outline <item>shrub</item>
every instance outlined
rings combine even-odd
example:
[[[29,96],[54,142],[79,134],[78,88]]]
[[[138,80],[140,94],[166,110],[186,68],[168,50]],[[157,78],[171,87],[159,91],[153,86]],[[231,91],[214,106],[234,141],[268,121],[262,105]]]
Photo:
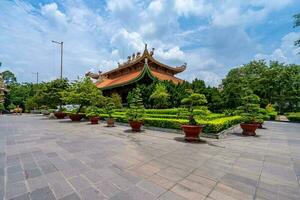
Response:
[[[150,98],[154,103],[154,107],[157,108],[165,108],[167,107],[169,103],[168,104],[169,96],[171,95],[169,95],[165,85],[162,83],[158,83],[155,85],[155,89],[151,95]]]
[[[189,125],[196,125],[197,123],[194,117],[194,110],[196,106],[200,106],[206,104],[207,102],[205,95],[197,93],[190,91],[190,96],[186,97],[187,98],[182,99],[181,104],[182,102],[183,107],[185,107],[188,113]]]
[[[115,106],[115,108],[119,108],[118,109],[122,108],[122,100],[120,95],[116,93],[114,93],[111,95],[111,99]]]
[[[2,112],[5,108],[3,103],[0,103],[0,112]]]
[[[126,116],[128,120],[137,121],[142,121],[144,118],[144,108],[143,101],[141,96],[141,92],[139,88],[135,88],[132,92],[129,92],[132,94],[127,95],[130,97],[129,108],[126,113]]]
[[[300,122],[300,112],[296,112],[298,113],[287,113],[287,117],[290,121],[299,122]]]

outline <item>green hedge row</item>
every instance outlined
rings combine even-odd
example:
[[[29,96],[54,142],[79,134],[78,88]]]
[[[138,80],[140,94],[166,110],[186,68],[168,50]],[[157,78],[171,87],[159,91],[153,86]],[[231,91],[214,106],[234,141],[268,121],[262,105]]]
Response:
[[[239,116],[231,116],[229,117],[225,117],[207,121],[205,120],[198,120],[196,121],[200,124],[206,125],[205,126],[203,131],[206,133],[216,133],[220,132],[237,124],[241,122],[241,117]],[[147,126],[151,126],[156,127],[174,129],[181,129],[181,125],[183,124],[187,124],[189,120],[185,119],[178,119],[158,118],[152,118],[146,117],[144,120],[144,124]],[[121,122],[127,123],[127,118],[123,115],[118,115],[114,114],[113,116],[116,121]],[[100,115],[104,118],[108,117],[108,115],[104,114]]]
[[[291,121],[298,122],[300,122],[300,112],[295,112],[297,113],[288,113],[286,114],[288,119]]]

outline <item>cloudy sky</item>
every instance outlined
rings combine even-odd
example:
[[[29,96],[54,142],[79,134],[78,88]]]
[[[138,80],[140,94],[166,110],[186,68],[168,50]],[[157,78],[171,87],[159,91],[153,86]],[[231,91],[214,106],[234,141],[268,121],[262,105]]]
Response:
[[[121,61],[134,52],[143,50],[145,42],[150,48],[155,47],[155,57],[159,60],[173,66],[178,66],[187,61],[188,66],[187,70],[179,75],[183,79],[190,80],[197,78],[205,80],[208,85],[218,85],[230,69],[255,59],[278,60],[283,62],[300,64],[300,56],[293,44],[296,39],[300,37],[300,28],[293,28],[293,15],[300,12],[300,0],[152,0],[106,0],[36,0],[18,1],[0,0],[0,60],[2,64],[1,71],[8,69],[14,72],[20,82],[31,82],[36,80],[33,72],[39,72],[41,81],[46,81],[59,77],[60,69],[60,53],[58,45],[51,43],[51,40],[64,41],[64,75],[72,80],[90,70],[97,71],[104,71],[114,68],[119,60]]]

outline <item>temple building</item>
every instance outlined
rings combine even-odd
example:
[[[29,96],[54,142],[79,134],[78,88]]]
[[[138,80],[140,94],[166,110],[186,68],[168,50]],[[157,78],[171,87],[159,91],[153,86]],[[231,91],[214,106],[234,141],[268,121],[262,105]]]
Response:
[[[122,97],[123,101],[126,101],[127,94],[134,88],[139,84],[148,84],[157,79],[163,81],[171,81],[175,84],[182,83],[184,80],[177,78],[175,75],[182,72],[186,69],[186,63],[181,66],[177,67],[172,67],[162,63],[153,58],[154,52],[154,47],[149,53],[146,43],[143,53],[138,52],[133,54],[132,56],[128,56],[128,60],[122,64],[118,63],[118,67],[114,69],[104,73],[103,74],[100,70],[98,74],[89,72],[85,75],[97,80],[94,84],[103,91],[104,95],[110,95],[113,93],[118,93]]]

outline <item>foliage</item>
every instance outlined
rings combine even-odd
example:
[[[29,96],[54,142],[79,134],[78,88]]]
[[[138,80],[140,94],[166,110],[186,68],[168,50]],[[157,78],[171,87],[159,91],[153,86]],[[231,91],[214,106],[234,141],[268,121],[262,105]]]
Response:
[[[112,99],[113,98],[107,97],[105,97],[104,100],[104,109],[109,118],[112,118],[112,114],[114,113],[115,105]]]
[[[12,103],[10,104],[6,107],[10,110],[12,110],[16,108],[16,106]]]
[[[79,105],[79,108],[77,109],[77,113],[81,112],[83,107],[100,104],[102,104],[104,98],[103,97],[101,92],[90,79],[86,77],[86,78],[79,80],[78,80],[71,84],[71,86],[65,91],[60,92],[62,96],[62,100],[69,104],[72,104]]]
[[[128,96],[130,96],[129,108],[126,113],[127,118],[128,120],[137,121],[142,121],[144,117],[144,107],[140,88],[136,87],[132,92],[130,92]]]
[[[89,106],[86,110],[85,112],[86,116],[90,118],[91,117],[96,117],[100,116],[101,112],[101,109],[95,106]]]
[[[170,96],[167,90],[165,85],[162,83],[157,83],[155,86],[155,90],[153,92],[150,97],[150,99],[152,99],[154,103],[154,108],[165,108],[169,105],[168,100]]]
[[[27,111],[34,110],[38,108],[38,104],[36,102],[36,98],[34,97],[30,97],[26,99],[25,104],[25,108]]]
[[[226,77],[222,82],[222,94],[224,101],[223,107],[227,108],[235,108],[242,105],[242,99],[245,90],[250,89],[257,95],[260,97],[260,106],[263,107],[270,103],[276,106],[279,112],[282,113],[288,111],[295,111],[299,110],[300,92],[300,66],[296,65],[287,65],[277,62],[270,62],[269,66],[265,61],[261,60],[257,61],[253,61],[238,68],[230,70]]]
[[[42,84],[43,86],[38,92],[37,90],[36,96],[38,100],[39,104],[45,105],[49,107],[50,108],[57,108],[59,105],[59,109],[62,110],[62,105],[66,104],[65,103],[62,99],[62,92],[68,89],[69,85],[68,80],[66,79],[58,79]]]
[[[119,109],[120,108],[122,108],[122,100],[120,95],[116,93],[114,93],[111,95],[111,99],[115,106],[115,107]]]
[[[260,98],[256,95],[250,90],[249,90],[244,93],[246,93],[244,97],[242,97],[242,106],[239,106],[237,110],[237,113],[241,115],[243,120],[243,122],[248,123],[262,122],[262,119],[263,117],[261,113],[261,108],[260,110],[259,104]]]
[[[287,118],[291,121],[298,122],[300,122],[300,112],[291,112],[293,113],[288,113],[286,114]]]
[[[4,104],[2,103],[0,103],[0,112],[5,109]]]
[[[8,85],[17,83],[17,80],[15,76],[11,71],[7,70],[5,71],[4,71],[1,73],[4,81],[5,85]]]
[[[200,106],[206,104],[207,102],[205,95],[197,93],[195,93],[192,91],[190,91],[190,96],[187,97],[183,99],[182,100],[181,102],[182,104],[187,110],[189,117],[189,124],[192,125],[196,125],[197,123],[194,117],[194,110],[196,106]]]

